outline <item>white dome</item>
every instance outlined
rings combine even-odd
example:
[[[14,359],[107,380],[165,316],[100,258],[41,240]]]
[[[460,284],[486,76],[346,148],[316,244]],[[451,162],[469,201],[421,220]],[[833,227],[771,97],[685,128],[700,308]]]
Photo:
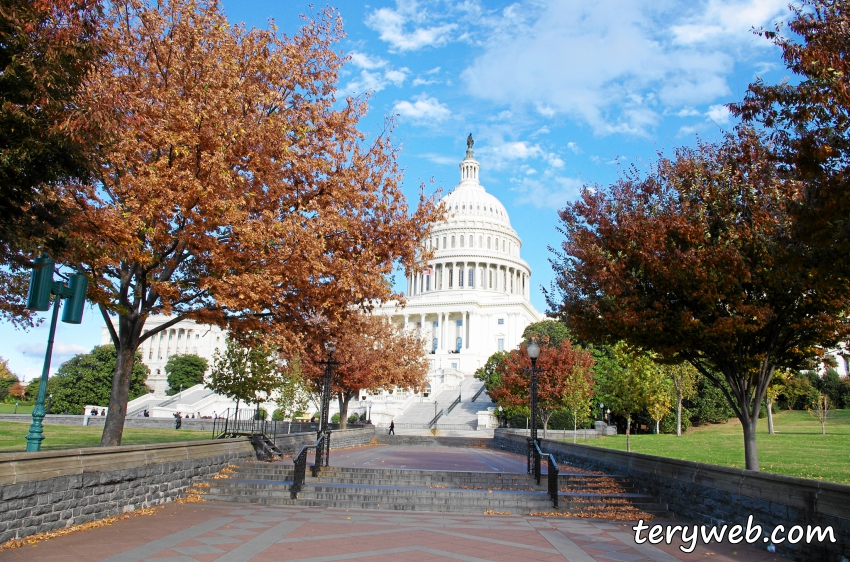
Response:
[[[447,206],[447,218],[446,222],[450,223],[454,220],[475,219],[484,219],[499,223],[510,228],[510,221],[506,209],[496,197],[488,193],[478,181],[478,172],[480,165],[474,158],[471,148],[466,152],[466,158],[460,163],[461,175],[461,182],[448,194],[440,201]]]

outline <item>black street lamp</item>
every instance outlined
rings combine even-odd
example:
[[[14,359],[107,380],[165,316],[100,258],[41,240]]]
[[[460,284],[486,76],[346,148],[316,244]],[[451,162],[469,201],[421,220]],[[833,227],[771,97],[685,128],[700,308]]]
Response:
[[[323,442],[321,447],[316,449],[315,467],[328,466],[329,458],[329,450],[330,432],[328,428],[328,413],[330,400],[331,384],[333,373],[333,366],[339,363],[332,358],[337,345],[333,341],[329,341],[324,344],[325,349],[328,353],[327,360],[318,362],[325,365],[325,374],[323,384],[322,399],[321,418],[319,428],[317,434],[317,440],[324,437]]]
[[[600,421],[605,421],[605,408],[604,403],[601,403],[599,404],[601,412],[600,413]]]
[[[540,353],[540,348],[537,343],[536,338],[532,338],[531,342],[526,349],[532,365],[528,371],[530,375],[530,413],[531,419],[530,434],[528,440],[528,473],[531,475],[532,471],[539,485],[540,480],[540,464],[541,460],[538,452],[539,446],[537,435],[537,427],[538,373],[541,371],[535,366]]]
[[[503,423],[503,408],[500,404],[498,407],[499,414],[498,415],[498,419],[499,427],[501,428],[505,427],[506,424]]]
[[[434,418],[436,418],[437,413],[438,403],[436,399],[434,401]]]
[[[32,412],[32,422],[29,434],[26,435],[27,443],[26,452],[40,452],[41,443],[44,438],[42,424],[45,414],[45,401],[58,313],[63,298],[68,300],[62,315],[62,322],[76,324],[81,324],[88,279],[82,274],[70,275],[68,286],[60,281],[53,281],[54,263],[45,253],[34,261],[36,266],[32,269],[26,308],[37,311],[46,311],[50,309],[50,295],[55,295],[43,368],[35,405]]]

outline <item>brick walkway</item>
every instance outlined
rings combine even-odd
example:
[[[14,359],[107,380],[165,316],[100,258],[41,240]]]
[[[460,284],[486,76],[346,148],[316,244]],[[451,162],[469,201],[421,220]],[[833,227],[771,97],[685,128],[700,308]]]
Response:
[[[718,545],[698,546],[693,553],[684,554],[672,546],[634,545],[630,524],[612,521],[511,516],[459,515],[289,507],[275,508],[207,502],[203,503],[165,506],[152,515],[132,517],[109,526],[71,534],[12,550],[0,551],[0,561],[87,562],[209,562],[276,561],[327,562],[340,560],[370,562],[429,561],[524,561],[617,562],[734,561],[763,562],[785,560],[749,546]]]

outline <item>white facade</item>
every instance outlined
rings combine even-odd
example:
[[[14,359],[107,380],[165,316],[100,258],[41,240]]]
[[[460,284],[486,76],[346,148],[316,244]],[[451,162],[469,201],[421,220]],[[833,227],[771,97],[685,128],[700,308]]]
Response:
[[[215,350],[224,349],[226,333],[218,326],[198,324],[192,320],[183,320],[143,341],[139,348],[143,361],[152,372],[146,382],[147,386],[152,389],[156,397],[164,397],[168,388],[165,366],[170,356],[177,354],[194,354],[206,359],[208,363],[207,376],[211,371]],[[146,320],[144,334],[167,322],[173,317],[159,315],[150,317]],[[105,324],[102,329],[102,345],[111,344],[112,341]]]
[[[376,309],[376,313],[387,315],[405,328],[418,331],[429,352],[429,395],[436,396],[442,389],[455,387],[463,377],[472,375],[495,351],[515,349],[521,341],[524,329],[531,323],[542,320],[542,316],[530,303],[530,268],[520,255],[522,242],[511,224],[504,206],[479,183],[479,164],[474,158],[470,140],[466,156],[460,164],[461,182],[441,201],[447,208],[447,220],[433,226],[425,247],[434,251],[434,258],[409,277],[406,303],[403,308],[392,302]]]

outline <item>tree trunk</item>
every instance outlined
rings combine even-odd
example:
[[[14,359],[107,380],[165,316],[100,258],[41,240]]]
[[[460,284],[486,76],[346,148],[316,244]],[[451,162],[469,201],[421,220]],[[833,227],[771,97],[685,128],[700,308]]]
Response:
[[[630,411],[627,411],[627,417],[626,438],[626,442],[627,452],[630,452],[630,422],[631,420],[630,415]]]
[[[547,432],[548,422],[553,412],[554,411],[550,411],[549,413],[544,416],[543,417],[544,426],[543,429],[543,438],[546,439],[547,437]]]
[[[677,386],[677,424],[676,435],[681,438],[682,432],[682,425],[681,421],[682,415],[682,394],[681,390]]]
[[[135,352],[136,348],[129,345],[123,345],[117,348],[117,359],[113,377],[108,409],[100,446],[117,446],[121,444],[127,410],[127,406]]]
[[[339,392],[338,397],[340,420],[340,429],[347,429],[348,408],[350,401],[355,394],[354,392]]]
[[[754,414],[750,415],[748,419],[741,419],[744,437],[745,455],[745,468],[748,470],[759,471],[759,465],[756,440],[756,428],[758,417],[758,409],[760,404],[756,404],[756,410]]]
[[[772,409],[772,401],[770,398],[766,398],[767,412],[768,427],[768,431],[770,435],[775,435],[774,428]]]
[[[660,420],[656,420],[656,435],[660,435]]]
[[[821,420],[822,430],[822,435],[825,435],[825,419],[822,418]]]

